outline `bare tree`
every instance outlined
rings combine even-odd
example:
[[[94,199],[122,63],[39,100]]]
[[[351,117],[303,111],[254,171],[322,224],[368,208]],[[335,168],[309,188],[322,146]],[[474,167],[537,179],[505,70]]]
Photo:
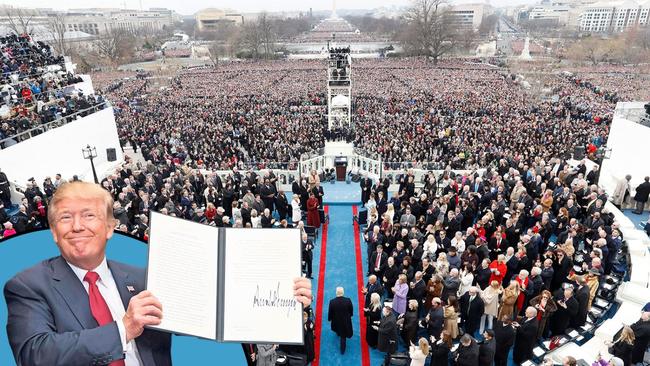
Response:
[[[606,61],[614,55],[616,40],[606,40],[593,37],[583,39],[576,42],[569,48],[569,57],[576,60],[587,61],[591,62],[594,66],[601,62]]]
[[[58,13],[48,14],[47,27],[51,37],[51,44],[55,51],[60,55],[68,55],[70,50],[70,46],[68,41],[65,37],[67,23],[67,19],[64,13],[56,12]]]
[[[248,49],[251,53],[251,56],[255,59],[259,59],[260,48],[263,42],[261,33],[257,22],[248,22],[243,25],[242,40],[242,45]]]
[[[407,22],[405,42],[408,49],[417,54],[429,56],[435,64],[444,55],[449,53],[453,49],[457,35],[457,26],[452,16],[447,12],[445,0],[414,0],[410,9],[406,12],[405,17]]]
[[[463,50],[469,52],[473,50],[475,45],[477,44],[477,40],[479,35],[473,28],[467,28],[458,34],[458,39],[461,45]]]
[[[275,39],[275,34],[271,20],[266,12],[262,12],[258,17],[257,24],[260,36],[264,50],[264,55],[267,60],[270,57],[274,51]]]
[[[21,8],[15,8],[5,7],[5,14],[8,20],[8,27],[12,30],[17,34],[33,34],[34,28],[33,20],[35,13]]]
[[[133,48],[134,41],[132,34],[124,30],[105,26],[105,31],[103,35],[99,37],[95,43],[98,55],[100,57],[108,60],[111,65],[114,66],[118,64],[120,60],[129,55]]]
[[[208,50],[209,54],[209,58],[212,63],[214,67],[218,67],[219,57],[226,54],[226,48],[223,44],[216,41],[214,41],[209,45]]]

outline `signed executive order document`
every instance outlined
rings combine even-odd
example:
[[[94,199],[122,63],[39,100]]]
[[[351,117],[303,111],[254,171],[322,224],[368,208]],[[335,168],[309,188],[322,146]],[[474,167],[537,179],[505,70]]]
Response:
[[[293,298],[293,278],[301,276],[301,250],[299,229],[268,229],[218,228],[153,212],[151,218],[147,275],[147,287],[160,301],[163,307],[163,320],[160,325],[152,328],[175,333],[228,342],[303,344],[302,305]]]

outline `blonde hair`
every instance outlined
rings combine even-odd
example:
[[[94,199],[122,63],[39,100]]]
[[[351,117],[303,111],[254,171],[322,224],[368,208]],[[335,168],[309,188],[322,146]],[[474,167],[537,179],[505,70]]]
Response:
[[[424,355],[428,355],[429,353],[429,345],[428,341],[424,338],[423,337],[419,339],[418,343],[419,347]]]
[[[418,308],[418,304],[417,300],[411,299],[410,301],[409,299],[408,305],[410,310],[417,310]]]
[[[109,192],[97,184],[93,183],[77,181],[63,183],[59,186],[49,203],[48,218],[48,222],[52,227],[56,222],[56,215],[57,207],[61,201],[66,199],[89,200],[93,200],[97,199],[102,200],[106,208],[106,222],[114,222],[113,211],[113,206],[114,202],[112,197]]]
[[[620,335],[618,339],[615,343],[617,343],[621,341],[623,341],[631,345],[634,344],[635,338],[634,332],[633,331],[630,326],[626,325],[625,325],[622,330]]]
[[[381,308],[381,304],[380,302],[381,298],[379,294],[377,293],[372,293],[370,297],[370,308],[374,311],[375,311]]]

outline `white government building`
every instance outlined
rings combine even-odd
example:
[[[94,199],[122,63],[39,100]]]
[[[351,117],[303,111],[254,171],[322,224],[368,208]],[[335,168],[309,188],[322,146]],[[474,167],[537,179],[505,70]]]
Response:
[[[631,27],[638,26],[644,27],[648,25],[648,19],[650,8],[650,0],[640,1],[626,0],[620,1],[601,1],[585,6],[583,11],[579,19],[579,29],[583,31],[598,32],[619,32]]]

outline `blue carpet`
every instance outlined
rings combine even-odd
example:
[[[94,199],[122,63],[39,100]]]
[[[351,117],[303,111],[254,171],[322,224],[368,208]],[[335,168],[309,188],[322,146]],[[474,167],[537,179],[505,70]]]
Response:
[[[320,359],[320,366],[336,366],[361,365],[359,317],[357,290],[359,285],[356,280],[356,265],[354,247],[354,239],[352,221],[352,206],[329,206],[329,212],[330,222],[328,228],[327,251],[327,259],[324,284],[324,294],[317,294],[317,296],[324,296],[323,307],[323,320]],[[330,325],[327,320],[329,301],[335,297],[335,291],[337,286],[342,286],[345,290],[345,296],[350,298],[354,306],[354,315],[352,319],[353,337],[347,340],[347,349],[345,354],[341,355],[339,351],[339,338],[330,329]]]
[[[650,212],[646,211],[639,215],[632,212],[632,210],[624,210],[623,212],[625,215],[627,217],[632,221],[637,229],[643,230],[644,226],[647,221],[649,216],[648,216]]]
[[[331,205],[341,204],[348,205],[357,204],[361,202],[361,191],[359,183],[352,182],[348,184],[344,182],[335,182],[334,184],[326,183],[322,184],[324,192],[324,202]],[[347,207],[348,212],[351,212],[351,207]]]

